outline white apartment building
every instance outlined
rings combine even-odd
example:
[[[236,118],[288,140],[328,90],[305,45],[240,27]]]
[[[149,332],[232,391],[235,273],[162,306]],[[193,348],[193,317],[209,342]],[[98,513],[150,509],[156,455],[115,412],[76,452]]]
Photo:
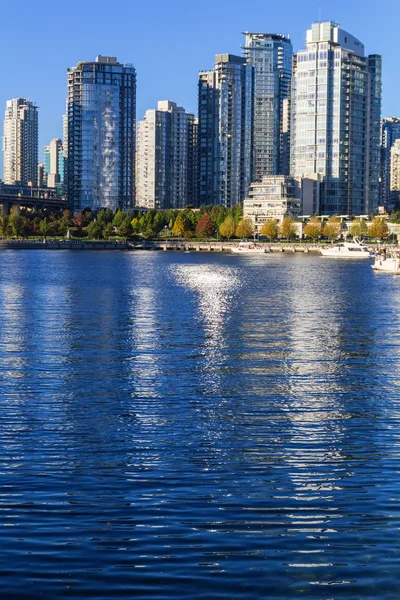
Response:
[[[7,101],[5,114],[4,127],[3,147],[4,167],[4,183],[12,185],[15,184],[21,184],[26,185],[30,183],[37,186],[38,166],[38,112],[37,107],[31,102],[24,98],[15,98]]]
[[[137,123],[136,183],[136,205],[150,209],[181,208],[189,204],[194,204],[197,199],[190,197],[194,193],[192,180],[197,160],[196,148],[191,146],[198,140],[193,128],[197,128],[197,122],[192,114],[186,113],[184,109],[169,101],[159,101],[157,109],[147,110],[144,119]]]
[[[259,234],[263,225],[267,220],[272,219],[281,222],[288,216],[295,219],[302,214],[302,181],[288,176],[281,175],[277,176],[264,176],[260,182],[251,183],[248,196],[245,200],[243,206],[244,218],[249,218],[253,223],[255,232]]]
[[[382,58],[378,55],[365,55],[364,44],[332,22],[313,23],[307,33],[306,48],[294,54],[292,87],[291,162],[291,173],[297,177],[308,177],[312,174],[321,176],[321,213],[326,214],[361,214],[371,212],[377,208],[379,196],[381,90]]]

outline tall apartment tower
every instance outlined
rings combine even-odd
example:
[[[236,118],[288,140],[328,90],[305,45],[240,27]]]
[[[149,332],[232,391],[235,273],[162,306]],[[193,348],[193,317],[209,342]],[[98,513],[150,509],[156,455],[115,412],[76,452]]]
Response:
[[[390,203],[391,177],[391,150],[396,140],[400,139],[400,118],[394,117],[388,117],[381,120],[381,170],[380,181],[381,187],[380,204],[386,206]]]
[[[261,181],[265,175],[289,174],[290,154],[290,91],[291,87],[293,47],[289,38],[279,34],[253,33],[245,32],[245,40],[244,53],[247,63],[253,66],[255,71],[254,102],[254,181]]]
[[[4,127],[3,147],[4,157],[4,183],[9,184],[21,184],[26,185],[30,183],[37,185],[38,177],[38,109],[33,103],[24,98],[15,98],[7,101],[5,114]]]
[[[381,83],[382,59],[377,55],[365,56],[364,44],[332,22],[314,23],[307,33],[306,49],[298,52],[293,62],[292,105],[292,172],[296,177],[320,175],[320,210],[322,214],[366,214],[375,210],[379,200]]]
[[[61,139],[57,138],[53,138],[48,146],[45,146],[44,153],[44,173],[48,188],[49,187],[57,187],[55,186],[64,182],[64,160],[63,143]]]
[[[393,144],[390,151],[391,158],[390,175],[390,188],[389,201],[394,204],[398,203],[400,199],[400,139],[396,139]]]
[[[87,207],[96,210],[105,207],[114,210],[118,208],[130,208],[134,206],[135,179],[136,109],[136,72],[133,66],[120,64],[115,57],[98,56],[94,62],[81,62],[75,67],[68,70],[68,79],[66,155],[67,156],[66,189],[70,207],[75,212]]]
[[[193,154],[196,150],[192,147],[193,139],[194,116],[185,112],[183,108],[170,101],[159,101],[157,109],[147,110],[144,119],[137,123],[136,184],[136,205],[152,209],[182,208],[194,203],[193,192]]]
[[[214,70],[199,73],[199,127],[198,131],[199,143],[199,204],[221,204],[231,208],[245,199],[253,175],[253,110],[254,88],[254,68],[244,58],[228,54],[216,55],[216,61]]]

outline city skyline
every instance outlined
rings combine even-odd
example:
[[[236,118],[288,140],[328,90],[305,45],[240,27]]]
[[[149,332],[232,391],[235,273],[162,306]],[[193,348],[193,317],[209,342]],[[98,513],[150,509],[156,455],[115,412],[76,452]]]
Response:
[[[177,2],[168,8],[160,3],[154,3],[160,17],[150,24],[142,19],[143,26],[130,30],[128,25],[119,23],[119,30],[116,34],[116,15],[100,15],[84,24],[75,24],[74,44],[58,44],[48,51],[48,35],[35,37],[35,44],[28,53],[18,48],[11,54],[7,52],[16,33],[16,13],[12,7],[6,7],[4,17],[7,25],[0,46],[7,58],[2,69],[2,85],[0,91],[0,107],[11,97],[26,97],[39,106],[40,134],[40,150],[54,137],[62,137],[62,123],[66,94],[66,70],[78,62],[94,60],[97,54],[117,56],[121,62],[134,64],[138,77],[137,120],[143,118],[145,111],[156,106],[159,100],[169,99],[184,107],[187,112],[197,113],[197,84],[198,72],[208,68],[216,54],[223,53],[241,54],[244,30],[289,34],[295,52],[303,47],[305,33],[311,23],[319,18],[318,8],[311,2],[305,2],[299,7],[293,2],[289,11],[276,7],[266,7],[257,1],[245,16],[242,10],[226,15],[225,6],[213,7],[214,19],[207,23],[207,28],[201,27],[206,18],[202,13],[197,15],[194,29],[193,10],[180,15],[179,23],[174,21],[184,2]],[[320,15],[322,20],[333,20],[362,40],[369,52],[383,54],[383,116],[394,116],[400,112],[398,108],[399,84],[396,80],[396,56],[394,50],[396,13],[400,16],[400,8],[394,1],[389,3],[391,17],[389,21],[382,11],[370,2],[355,2],[350,8],[347,2],[339,1],[333,9],[322,3]],[[25,10],[18,14],[19,24],[26,27],[41,23],[43,29],[43,15],[33,13],[28,2]],[[126,6],[127,22],[132,15],[137,23],[144,14],[144,8]],[[72,8],[79,7],[83,22],[89,9],[72,0]],[[59,21],[58,36],[66,32],[66,23]],[[376,31],[385,31],[384,35],[377,36]]]

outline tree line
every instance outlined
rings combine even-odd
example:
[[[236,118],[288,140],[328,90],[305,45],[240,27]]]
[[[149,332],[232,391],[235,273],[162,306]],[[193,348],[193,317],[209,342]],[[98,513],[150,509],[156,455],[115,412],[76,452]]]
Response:
[[[10,214],[0,216],[0,234],[1,238],[16,237],[66,237],[68,230],[73,237],[104,240],[114,237],[151,239],[157,237],[175,237],[189,239],[193,238],[202,239],[221,237],[229,240],[234,237],[239,239],[250,237],[254,232],[252,220],[243,217],[243,208],[241,204],[236,207],[227,209],[223,206],[201,206],[199,210],[188,208],[181,210],[149,210],[145,212],[138,210],[125,211],[120,209],[114,212],[110,209],[102,208],[97,213],[87,208],[79,212],[74,216],[71,211],[53,212],[47,210],[35,212],[29,211],[22,211],[17,207],[12,207]],[[304,227],[304,236],[312,241],[324,237],[333,241],[340,237],[343,228],[339,217],[333,216],[324,222],[315,215]],[[361,218],[352,221],[349,232],[352,237],[368,237],[378,239],[388,238],[389,232],[385,217],[378,217],[373,218],[372,224],[368,227],[365,219]],[[296,223],[290,216],[279,223],[274,219],[269,219],[263,224],[260,233],[272,242],[280,238],[289,240],[296,237]]]
[[[241,204],[234,208],[228,209],[222,206],[203,206],[198,210],[187,208],[183,210],[149,210],[145,212],[138,209],[125,211],[120,208],[115,212],[105,207],[96,212],[87,207],[74,216],[70,210],[55,212],[47,210],[34,212],[12,207],[9,215],[0,215],[0,236],[4,238],[15,237],[65,237],[69,231],[73,237],[106,240],[112,237],[121,237],[125,238],[138,237],[149,239],[159,236],[171,236],[189,238],[208,238],[220,235],[229,239],[234,236],[243,237],[250,234],[249,223],[243,219],[243,209]]]

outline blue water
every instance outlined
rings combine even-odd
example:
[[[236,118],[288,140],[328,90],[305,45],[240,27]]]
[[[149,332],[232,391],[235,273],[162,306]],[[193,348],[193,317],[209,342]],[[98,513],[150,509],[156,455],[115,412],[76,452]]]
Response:
[[[4,251],[0,254],[0,597],[8,600],[105,598],[200,599],[236,598],[396,599],[400,598],[400,277],[373,272],[368,261],[337,261],[309,255],[247,256],[142,252]]]

